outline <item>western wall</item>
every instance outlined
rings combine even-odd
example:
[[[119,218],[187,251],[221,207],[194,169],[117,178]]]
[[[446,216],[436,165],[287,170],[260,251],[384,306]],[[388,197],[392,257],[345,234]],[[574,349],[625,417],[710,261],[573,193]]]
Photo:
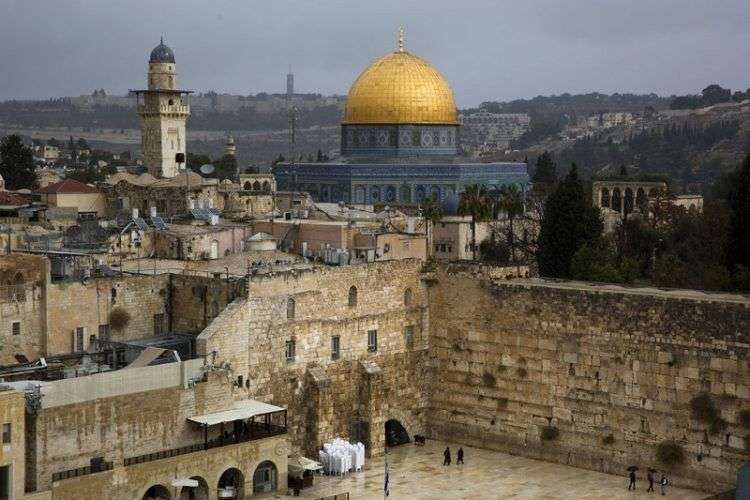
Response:
[[[690,291],[667,291],[536,280],[507,281],[486,279],[473,268],[452,265],[439,269],[429,293],[431,394],[426,420],[430,437],[622,475],[630,465],[663,468],[654,455],[658,444],[672,439],[684,450],[684,464],[668,467],[676,484],[714,492],[733,485],[737,469],[749,459],[746,437],[750,432],[740,424],[739,411],[750,409],[750,375],[748,371],[750,298]],[[690,400],[703,393],[708,394],[717,411],[713,425],[693,419]]]

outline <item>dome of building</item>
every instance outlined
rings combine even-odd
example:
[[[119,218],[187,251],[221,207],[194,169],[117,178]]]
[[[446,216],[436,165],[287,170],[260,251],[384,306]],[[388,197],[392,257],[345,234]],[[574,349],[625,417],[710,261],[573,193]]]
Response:
[[[451,87],[437,69],[422,59],[404,50],[402,46],[398,50],[379,59],[373,63],[359,76],[350,89],[345,107],[343,124],[421,124],[454,125],[458,124],[456,107]]]
[[[154,48],[151,52],[149,62],[152,63],[175,63],[175,58],[172,49],[165,45],[162,38],[160,44]]]

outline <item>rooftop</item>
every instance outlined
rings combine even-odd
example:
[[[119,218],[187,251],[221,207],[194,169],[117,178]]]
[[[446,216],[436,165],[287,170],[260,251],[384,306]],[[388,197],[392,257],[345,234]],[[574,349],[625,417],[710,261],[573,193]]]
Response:
[[[48,194],[71,194],[90,193],[95,194],[100,192],[98,189],[92,186],[85,184],[73,179],[66,179],[59,182],[51,184],[38,190],[37,193]]]

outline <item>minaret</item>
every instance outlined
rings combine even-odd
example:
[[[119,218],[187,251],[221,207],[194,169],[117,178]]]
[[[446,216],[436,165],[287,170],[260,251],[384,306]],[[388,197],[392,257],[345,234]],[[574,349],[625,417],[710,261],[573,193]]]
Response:
[[[174,177],[179,173],[176,158],[179,152],[184,157],[186,149],[186,121],[191,109],[184,98],[191,92],[177,89],[176,82],[176,65],[173,51],[163,43],[163,38],[159,45],[152,50],[149,61],[148,76],[148,90],[135,90],[138,102],[137,109],[140,119],[143,157],[149,172],[156,177]]]
[[[232,137],[230,136],[229,136],[225,144],[225,148],[224,153],[225,156],[236,156],[236,146],[234,141]]]
[[[287,98],[289,98],[293,97],[294,93],[294,76],[292,72],[290,66],[288,74],[286,76],[286,92]]]

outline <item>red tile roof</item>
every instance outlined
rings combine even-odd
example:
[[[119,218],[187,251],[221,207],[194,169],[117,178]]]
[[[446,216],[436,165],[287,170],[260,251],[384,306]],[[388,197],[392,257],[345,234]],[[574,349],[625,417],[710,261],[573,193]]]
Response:
[[[66,180],[51,184],[38,190],[38,193],[54,194],[63,193],[99,193],[99,190],[93,187],[73,179],[64,179]]]
[[[5,191],[0,191],[0,205],[9,206],[20,206],[28,204],[30,202],[25,197],[12,193]]]

